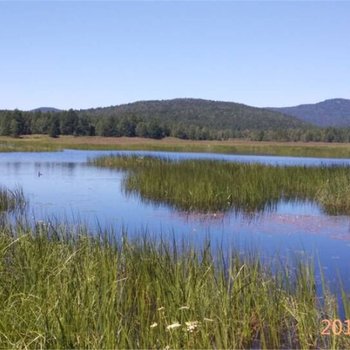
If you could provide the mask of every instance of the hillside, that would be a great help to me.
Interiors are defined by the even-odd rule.
[[[307,104],[291,107],[273,108],[269,108],[270,110],[279,112],[284,113],[297,118],[300,120],[322,127],[332,126],[335,127],[350,127],[350,100],[346,99],[331,99],[321,102],[313,104]]]
[[[299,128],[307,127],[307,124],[292,117],[284,115],[283,113],[262,108],[257,108],[238,103],[214,101],[199,99],[174,99],[170,100],[141,101],[117,106],[84,110],[79,111],[82,114],[97,117],[107,116],[120,117],[133,115],[145,119],[158,119],[163,123],[193,125],[217,130],[230,129],[243,130],[247,129],[254,130]]]
[[[17,137],[21,135],[36,134],[47,134],[54,138],[60,135],[91,136],[118,137],[124,136],[159,139],[170,136],[182,139],[205,140],[238,138],[261,141],[307,141],[350,142],[350,128],[321,128],[279,111],[265,108],[257,108],[237,103],[195,99],[182,99],[147,101],[142,101],[116,106],[89,109],[60,111],[50,109],[46,111],[41,109],[41,113],[18,111],[0,111],[0,135]],[[337,100],[343,104],[343,100]]]
[[[34,109],[29,112],[40,112],[44,113],[51,112],[61,112],[62,110],[56,108],[50,107],[41,107]]]

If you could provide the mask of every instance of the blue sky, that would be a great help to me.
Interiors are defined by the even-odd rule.
[[[29,1],[19,2],[0,2],[0,109],[9,108],[30,109],[42,106],[53,106],[59,108],[83,108],[113,105],[141,100],[189,97],[239,102],[257,106],[285,106],[319,101],[335,97],[350,98],[350,2],[277,1],[273,2],[184,1],[134,2],[77,2]]]

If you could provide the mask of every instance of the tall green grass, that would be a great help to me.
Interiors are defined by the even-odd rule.
[[[308,200],[317,201],[328,214],[350,214],[350,168],[343,166],[334,167],[270,166],[258,164],[245,164],[206,160],[194,160],[174,161],[166,159],[148,157],[128,156],[100,157],[91,161],[92,165],[115,168],[128,171],[124,181],[125,192],[138,194],[145,200],[154,201],[168,204],[182,210],[213,211],[222,211],[232,209],[250,212],[273,207],[280,199],[291,200]]]
[[[25,198],[23,192],[23,190],[19,188],[12,190],[0,186],[0,212],[11,211],[24,208],[26,204]]]
[[[192,348],[350,348],[349,336],[320,336],[322,318],[338,318],[335,296],[327,293],[322,300],[317,297],[315,290],[315,279],[312,266],[300,263],[296,269],[273,267],[260,261],[258,257],[251,255],[242,256],[232,251],[229,258],[216,251],[214,256],[209,243],[199,251],[190,246],[153,241],[145,238],[134,241],[128,240],[125,235],[119,240],[113,235],[108,233],[91,236],[83,228],[72,230],[64,226],[39,223],[33,229],[22,224],[15,227],[2,226],[0,230],[0,348]],[[345,305],[349,305],[347,296],[344,292],[343,299]]]

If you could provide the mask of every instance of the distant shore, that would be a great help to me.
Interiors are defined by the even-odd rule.
[[[33,151],[58,151],[64,149],[129,150],[149,150],[166,151],[189,152],[204,152],[236,154],[272,155],[281,156],[345,158],[350,158],[350,144],[342,143],[308,142],[281,142],[259,141],[237,140],[235,139],[222,141],[214,140],[207,141],[184,140],[170,137],[159,140],[136,137],[116,137],[82,136],[77,137],[71,136],[61,136],[57,138],[51,138],[45,135],[31,135],[18,138],[4,137],[0,137],[0,152]]]

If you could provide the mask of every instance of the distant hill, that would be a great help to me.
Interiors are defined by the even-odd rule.
[[[141,101],[115,106],[76,110],[71,109],[61,111],[55,108],[43,107],[28,112],[16,110],[10,111],[0,111],[0,135],[7,136],[16,136],[32,134],[45,134],[54,137],[61,135],[118,137],[138,137],[158,139],[170,136],[182,139],[203,140],[224,140],[236,138],[259,141],[350,142],[350,100],[338,99],[328,100],[317,104],[283,108],[258,108],[238,103],[186,98],[179,98],[170,100]],[[335,126],[335,128],[327,128],[323,126]],[[34,113],[38,111],[43,113]]]
[[[62,110],[56,108],[50,107],[41,107],[34,109],[29,112],[41,112],[45,113],[50,112],[62,112]]]
[[[120,117],[133,115],[146,119],[151,119],[156,118],[163,122],[169,123],[207,127],[214,130],[232,129],[241,130],[265,130],[272,129],[303,128],[308,126],[308,124],[293,117],[284,115],[283,113],[263,108],[257,108],[238,103],[186,98],[180,98],[168,100],[141,101],[117,106],[80,110],[80,113],[94,117],[101,117],[105,116]]]
[[[336,98],[338,99],[329,99],[322,102],[317,103],[313,104],[305,104],[292,107],[272,108],[268,108],[274,111],[278,111],[297,118],[300,120],[322,127],[332,126],[335,127],[350,127],[350,100],[346,99]]]

